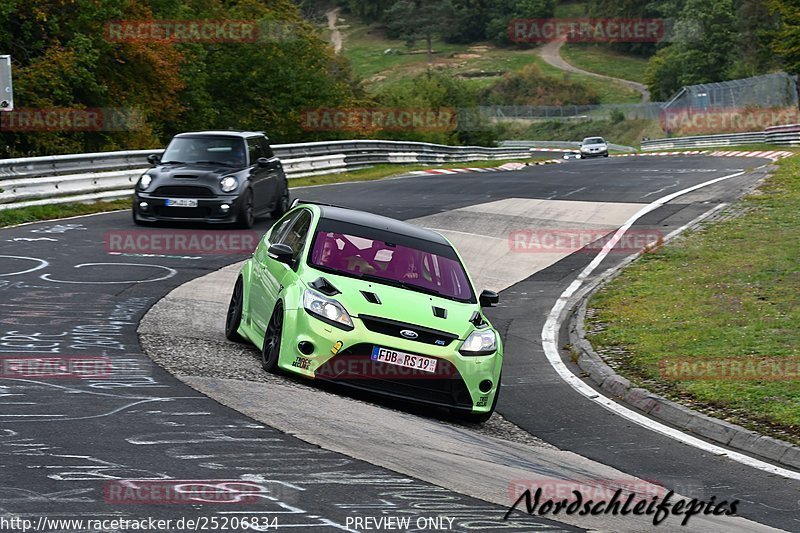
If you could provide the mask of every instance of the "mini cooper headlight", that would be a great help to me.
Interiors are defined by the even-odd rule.
[[[227,176],[222,178],[220,182],[220,186],[223,192],[231,192],[235,190],[238,186],[238,180],[233,176]]]
[[[468,356],[487,355],[494,353],[497,348],[496,335],[493,329],[485,329],[483,330],[474,330],[467,338],[459,351],[462,355]]]
[[[142,175],[139,181],[139,187],[141,190],[145,190],[148,188],[152,181],[152,177],[148,174],[143,174],[145,175]]]
[[[303,306],[305,310],[317,318],[325,322],[345,330],[352,330],[354,326],[350,316],[341,304],[335,300],[328,298],[317,292],[312,290],[305,290],[303,297]]]

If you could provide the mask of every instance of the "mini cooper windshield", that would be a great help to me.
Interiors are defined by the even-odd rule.
[[[162,156],[162,164],[176,163],[197,164],[218,164],[236,167],[244,167],[246,163],[244,143],[242,139],[234,137],[175,137],[169,145]]]
[[[446,245],[412,238],[358,225],[335,221],[322,221],[314,238],[308,263],[318,269],[341,275],[358,278],[401,287],[463,302],[474,302],[474,295],[466,274],[454,250]]]

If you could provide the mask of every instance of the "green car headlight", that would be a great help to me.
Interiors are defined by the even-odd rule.
[[[488,355],[495,352],[497,348],[497,341],[495,332],[491,329],[476,330],[471,333],[464,342],[459,352],[463,355],[468,356]]]
[[[231,192],[235,190],[238,186],[238,180],[233,176],[227,176],[222,178],[220,182],[220,186],[223,192]]]
[[[348,331],[354,329],[352,320],[348,313],[340,303],[313,290],[308,289],[304,292],[303,299],[303,306],[306,311],[317,318],[327,323]]]

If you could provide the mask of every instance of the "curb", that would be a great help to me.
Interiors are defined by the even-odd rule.
[[[559,164],[563,161],[555,158],[548,160],[543,160],[530,163],[508,163],[495,167],[473,167],[451,168],[443,168],[414,171],[409,172],[408,175],[438,175],[457,174],[477,172],[511,171],[523,169],[527,167],[548,164]]]
[[[637,409],[653,418],[687,432],[740,451],[755,455],[781,465],[800,470],[800,448],[787,442],[760,434],[737,425],[705,415],[642,388],[634,387],[631,382],[607,365],[585,337],[585,318],[589,297],[607,283],[619,275],[623,269],[644,252],[640,252],[629,257],[618,265],[607,270],[585,287],[573,303],[568,318],[569,341],[574,350],[578,352],[577,365],[608,397]],[[691,227],[696,227],[706,217],[701,215]]]

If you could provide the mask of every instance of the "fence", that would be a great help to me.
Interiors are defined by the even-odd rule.
[[[714,83],[701,84],[683,87],[678,93],[663,106],[666,112],[675,112],[686,109],[698,110],[730,108],[734,109],[751,108],[774,108],[797,107],[798,103],[797,82],[797,76],[791,76],[785,73],[775,73],[766,75]]]

